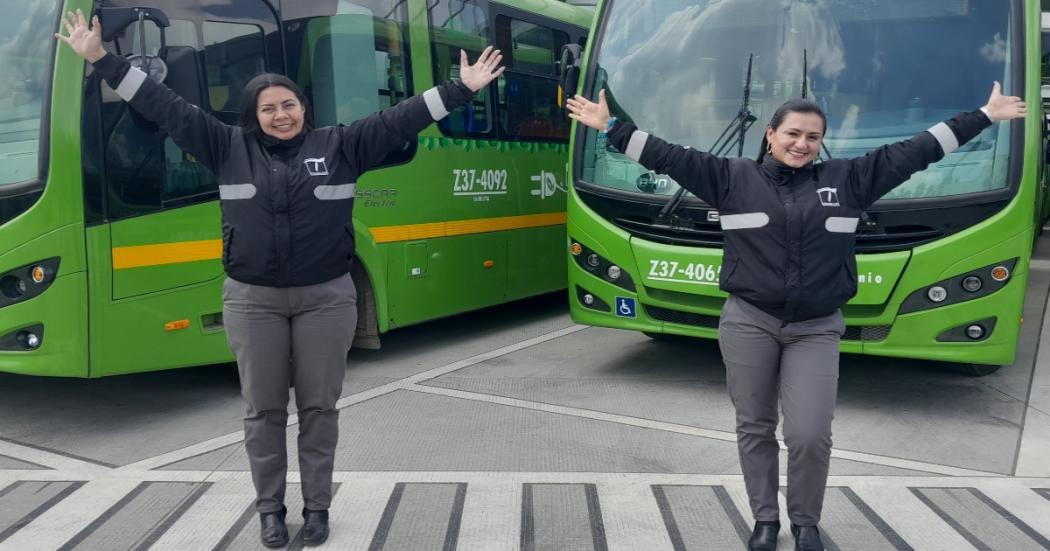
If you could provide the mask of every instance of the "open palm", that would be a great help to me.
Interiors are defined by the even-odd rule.
[[[482,52],[474,66],[469,64],[466,52],[461,49],[460,72],[460,79],[470,89],[475,92],[483,88],[503,73],[505,67],[500,66],[502,56],[499,50],[494,50],[491,45]]]
[[[992,92],[985,107],[988,111],[989,116],[993,122],[1009,120],[1025,116],[1027,113],[1026,105],[1020,97],[1012,96],[1003,96],[1001,93],[1001,86],[999,82],[994,82]]]
[[[70,10],[62,20],[68,36],[56,32],[55,37],[69,45],[77,55],[92,63],[104,57],[106,53],[102,46],[101,33],[101,27],[97,16],[92,18],[92,24],[90,29],[82,10],[78,9],[75,13]]]
[[[611,116],[605,96],[604,89],[599,92],[599,99],[598,103],[593,102],[582,96],[577,95],[571,98],[566,101],[566,106],[570,112],[569,117],[574,119],[591,128],[601,131],[606,130]]]

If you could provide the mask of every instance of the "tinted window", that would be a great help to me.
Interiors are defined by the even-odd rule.
[[[558,84],[555,62],[559,58],[561,48],[569,41],[566,33],[542,25],[503,16],[496,16],[497,44],[502,51],[510,53],[504,57],[507,69],[499,81],[499,118],[501,135],[510,138],[567,141],[569,132],[570,121],[557,104]]]
[[[431,28],[431,42],[434,65],[434,81],[438,83],[451,79],[458,79],[460,66],[460,50],[466,50],[470,62],[474,62],[489,43],[488,14],[488,3],[468,0],[432,0],[429,4],[429,20]],[[472,101],[454,111],[439,123],[440,128],[446,135],[457,136],[486,135],[493,131],[492,118],[491,85],[477,93]]]

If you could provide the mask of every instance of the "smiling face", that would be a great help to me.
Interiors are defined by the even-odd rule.
[[[260,129],[267,135],[284,140],[290,139],[298,135],[303,127],[305,112],[305,108],[292,91],[282,86],[269,86],[260,92],[257,99],[256,113]]]
[[[767,127],[767,140],[771,147],[771,153],[774,158],[784,164],[793,168],[800,168],[816,159],[819,154],[824,133],[824,121],[819,115],[812,113],[789,112],[777,129]]]

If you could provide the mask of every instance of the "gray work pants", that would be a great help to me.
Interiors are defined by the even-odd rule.
[[[299,418],[298,453],[304,503],[310,510],[328,510],[332,497],[332,474],[338,434],[338,413],[336,403],[341,393],[347,357],[356,329],[356,292],[351,276],[347,275],[311,286],[280,288],[252,285],[227,278],[223,288],[223,318],[229,344],[237,359],[242,394],[248,405],[244,421],[245,443],[257,496],[256,509],[261,513],[279,511],[283,506],[287,471],[286,428],[288,416],[289,384],[293,383]]]
[[[846,328],[840,310],[826,317],[786,324],[736,296],[730,296],[723,308],[719,325],[719,342],[726,368],[728,389],[736,411],[736,429],[741,467],[755,521],[775,521],[779,519],[778,496],[778,444],[775,433],[778,421],[777,406],[779,394],[784,418],[784,440],[788,451],[787,494],[788,515],[792,523],[802,526],[815,526],[820,519],[832,445],[831,427],[836,399],[839,368],[839,341]]]

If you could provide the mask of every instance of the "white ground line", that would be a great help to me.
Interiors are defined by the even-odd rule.
[[[588,326],[574,325],[566,328],[548,333],[517,343],[503,347],[443,366],[432,369],[358,393],[341,398],[335,406],[340,409],[401,389],[419,382],[437,377],[539,344],[584,330]],[[123,466],[116,470],[133,471],[153,469],[174,463],[184,459],[219,449],[228,445],[243,441],[243,432],[237,431],[199,443]],[[291,414],[288,420],[289,427],[299,421],[297,415]]]
[[[54,469],[76,472],[82,472],[87,475],[108,471],[111,468],[81,460],[59,454],[17,444],[0,439],[0,454],[19,460]]]
[[[395,480],[356,480],[343,481],[331,504],[331,537],[324,545],[315,548],[319,550],[326,549],[354,551],[367,551],[371,543],[395,484]]]
[[[650,484],[642,483],[617,484],[599,483],[596,487],[609,551],[673,551],[673,545]]]
[[[520,482],[499,479],[492,480],[468,482],[464,505],[460,532],[456,549],[460,551],[517,551],[520,547],[521,513],[523,488]]]
[[[413,385],[410,390],[426,393],[552,413],[613,423],[728,442],[737,442],[735,433],[609,413],[597,411],[477,393],[422,385]],[[988,476],[1001,477],[1006,476],[998,473],[967,469],[924,462],[853,451],[833,449],[831,457],[876,465],[887,466],[952,476]],[[781,449],[785,447],[781,440]]]

